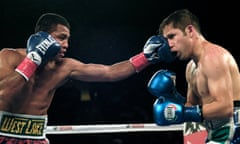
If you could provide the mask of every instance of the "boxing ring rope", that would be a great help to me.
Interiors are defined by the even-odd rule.
[[[51,126],[47,126],[46,134],[80,134],[107,133],[114,133],[133,132],[143,132],[166,131],[182,131],[183,129],[183,124],[176,125],[162,126],[157,126],[156,124],[150,123],[139,123],[137,124],[106,124],[86,125],[69,125]]]

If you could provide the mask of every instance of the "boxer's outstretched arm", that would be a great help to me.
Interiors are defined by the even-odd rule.
[[[73,59],[66,59],[67,61],[67,65],[66,63],[67,68],[64,68],[69,70],[71,69],[69,77],[75,79],[85,81],[92,81],[96,82],[111,81],[115,81],[124,79],[136,73],[136,71],[134,67],[129,60],[121,61],[123,62],[116,63],[112,65],[92,64],[85,64]]]
[[[128,77],[137,72],[139,72],[148,66],[148,65],[159,62],[171,62],[173,61],[175,57],[174,56],[171,52],[167,41],[163,36],[159,35],[155,35],[150,37],[145,44],[143,48],[143,52],[132,57],[128,60],[117,63],[107,66],[108,65],[94,64],[83,64],[83,63],[72,60],[70,61],[73,61],[68,64],[70,66],[69,69],[73,69],[71,72],[70,77],[73,78],[80,80],[89,81],[114,81],[124,79]]]

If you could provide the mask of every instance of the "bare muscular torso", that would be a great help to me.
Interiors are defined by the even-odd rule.
[[[204,53],[197,63],[192,60],[188,63],[186,71],[186,76],[188,83],[188,96],[190,99],[192,104],[207,104],[212,102],[222,96],[231,101],[234,100],[240,100],[240,78],[237,63],[229,52],[216,45],[208,44],[206,49],[204,49]],[[226,93],[223,91],[227,91]]]
[[[29,80],[20,90],[15,89],[17,86],[13,86],[5,81],[8,77],[12,78],[17,75],[16,80],[20,75],[15,72],[15,68],[21,61],[25,56],[25,49],[19,49],[15,50],[11,49],[12,50],[6,50],[1,52],[0,57],[0,68],[1,72],[0,77],[1,80],[0,85],[0,110],[14,113],[38,115],[46,115],[49,107],[53,98],[56,89],[67,80],[65,79],[69,72],[64,67],[64,61],[56,63],[55,61],[49,63],[43,68],[38,68],[37,71]],[[18,91],[17,94],[11,96],[9,95],[4,95],[1,91],[5,90],[6,87],[12,87],[11,90],[14,91]]]
[[[4,49],[0,51],[0,110],[15,113],[37,115],[46,115],[49,107],[53,98],[56,89],[69,79],[69,78],[77,80],[86,81],[91,82],[89,81],[99,82],[116,81],[124,79],[136,73],[135,69],[129,60],[122,61],[108,66],[109,65],[96,64],[90,63],[86,64],[72,58],[63,58],[63,52],[60,52],[54,59],[50,61],[43,67],[39,67],[27,82],[25,80],[19,73],[15,71],[16,68],[22,61],[26,56],[25,49]]]

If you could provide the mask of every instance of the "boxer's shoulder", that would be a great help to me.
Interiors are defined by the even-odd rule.
[[[18,61],[22,60],[26,55],[26,49],[21,48],[17,49],[11,48],[3,48],[2,50],[1,48],[0,55],[1,62],[7,62],[9,65],[9,63],[14,64],[18,63]]]
[[[17,54],[26,55],[26,49],[24,48],[2,48],[0,52],[0,54]]]

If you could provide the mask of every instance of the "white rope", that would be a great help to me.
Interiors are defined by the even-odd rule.
[[[106,124],[86,125],[69,125],[51,126],[47,126],[46,134],[80,134],[99,133],[112,133],[131,132],[144,132],[151,131],[149,132],[160,131],[182,131],[183,129],[183,124],[179,125],[159,126],[158,126],[155,124],[151,123],[147,124],[148,123],[144,123],[140,124]]]

